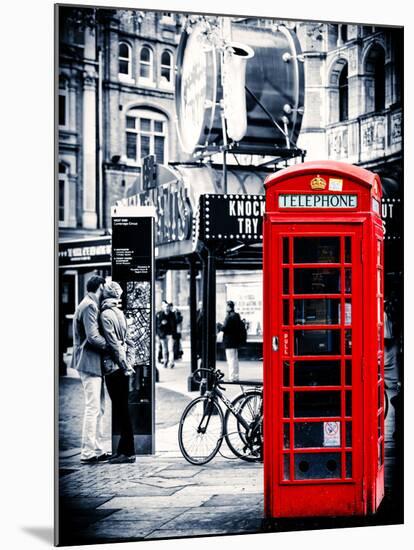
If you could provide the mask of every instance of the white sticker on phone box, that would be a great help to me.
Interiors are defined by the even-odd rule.
[[[324,436],[323,445],[326,447],[333,447],[340,446],[340,422],[335,422],[329,421],[331,422],[324,422]]]
[[[343,180],[338,178],[329,178],[329,183],[328,187],[330,191],[342,191],[343,185]]]

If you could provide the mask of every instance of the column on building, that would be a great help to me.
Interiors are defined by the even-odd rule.
[[[94,29],[87,28],[85,31],[85,48],[84,52],[85,60],[85,65],[83,77],[83,162],[82,170],[83,192],[83,203],[82,224],[85,229],[96,229],[98,220],[97,211],[96,164],[97,145],[96,142],[96,95],[97,75],[95,67],[96,57],[96,52],[95,33]]]

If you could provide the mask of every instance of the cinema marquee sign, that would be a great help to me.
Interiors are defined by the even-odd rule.
[[[294,194],[279,194],[278,203],[279,208],[301,208],[346,209],[355,209],[358,205],[358,198],[356,194],[311,194],[298,193]]]
[[[199,229],[198,238],[205,242],[209,241],[234,240],[250,243],[262,241],[262,223],[265,210],[265,197],[261,195],[225,195],[221,194],[211,195],[207,194],[200,197],[199,219],[198,222]]]

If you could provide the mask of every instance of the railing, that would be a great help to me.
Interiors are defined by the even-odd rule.
[[[327,142],[328,158],[332,160],[341,160],[353,163],[363,163],[377,160],[383,157],[387,157],[402,150],[402,110],[398,109],[388,109],[380,113],[372,113],[360,116],[354,119],[337,123],[327,126]]]

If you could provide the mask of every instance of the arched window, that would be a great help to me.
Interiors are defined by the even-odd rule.
[[[161,85],[165,85],[170,86],[172,82],[172,53],[167,50],[163,50],[161,58]]]
[[[149,155],[155,155],[157,163],[163,164],[167,162],[167,146],[168,125],[167,118],[162,114],[158,112],[140,108],[132,108],[127,112],[126,119],[126,158],[141,165],[143,158]]]
[[[349,65],[345,64],[340,73],[339,78],[339,122],[348,120],[348,66]]]
[[[382,111],[385,107],[385,58],[384,51],[381,49],[378,56],[376,57],[374,65],[374,77],[375,111]]]
[[[151,49],[147,46],[143,46],[140,51],[140,55],[139,66],[140,64],[139,74],[140,78],[145,80],[149,82],[153,82],[153,53]]]
[[[120,42],[119,45],[118,57],[119,59],[119,75],[131,78],[131,49],[130,45],[125,42]]]
[[[378,44],[374,44],[369,51],[365,59],[364,73],[365,79],[365,92],[366,112],[382,111],[385,107],[385,93],[386,87],[385,64],[385,53],[383,48]]]

